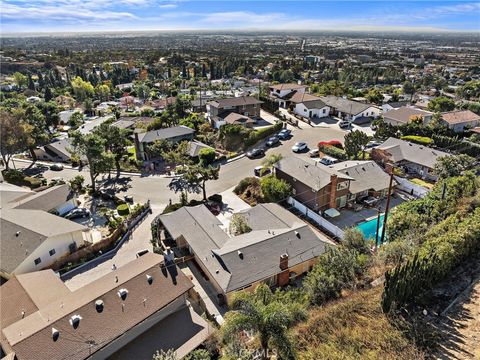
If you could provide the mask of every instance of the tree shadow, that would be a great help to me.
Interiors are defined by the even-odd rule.
[[[108,178],[108,176],[104,176],[102,183],[101,182],[102,187],[107,193],[114,194],[121,192],[125,192],[132,187],[131,182],[132,182],[132,178],[128,176],[120,177],[119,178],[113,177]]]

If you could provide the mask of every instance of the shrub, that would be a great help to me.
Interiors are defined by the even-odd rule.
[[[238,195],[244,193],[248,186],[255,185],[259,184],[259,180],[257,178],[253,177],[248,177],[243,179],[239,182],[239,183],[234,189],[234,193]]]
[[[291,193],[291,186],[285,181],[281,179],[277,179],[276,177],[270,175],[261,179],[261,188],[264,199],[268,202],[276,202],[285,201]]]
[[[121,204],[117,206],[117,211],[119,215],[124,216],[129,214],[130,210],[128,204]]]
[[[218,194],[214,194],[210,196],[209,195],[208,200],[209,200],[213,202],[215,202],[221,204],[222,202],[222,195]]]
[[[189,206],[195,206],[203,204],[203,201],[198,200],[194,199],[192,199],[191,201],[190,199]]]
[[[36,188],[40,187],[42,184],[42,180],[37,178],[29,177],[25,177],[23,180],[26,185],[33,189]]]
[[[427,146],[433,144],[433,139],[428,137],[418,136],[412,135],[408,135],[406,136],[402,136],[401,139],[406,141],[410,141],[414,143]]]
[[[247,146],[251,146],[255,144],[259,141],[269,136],[282,129],[283,125],[284,124],[280,121],[269,127],[264,128],[250,132],[248,136],[245,140],[245,145]]]
[[[24,175],[21,171],[15,169],[11,169],[9,170],[4,170],[2,173],[5,181],[15,184],[20,184],[23,180],[25,176]]]
[[[212,148],[204,148],[200,150],[199,154],[199,158],[200,162],[203,166],[207,166],[213,162],[215,160],[216,154],[215,150]]]
[[[347,158],[346,152],[343,150],[331,145],[321,145],[323,146],[319,147],[319,151],[320,151],[329,156],[331,156],[337,159],[342,160],[346,160]]]
[[[172,203],[174,204],[167,205],[163,211],[162,214],[165,214],[173,212],[179,209],[183,206],[181,203]]]

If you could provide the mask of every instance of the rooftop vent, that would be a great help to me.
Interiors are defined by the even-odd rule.
[[[17,231],[16,233],[16,237],[18,237],[20,235],[21,231]]]
[[[218,273],[219,275],[219,270],[218,269],[215,271],[217,275]]]
[[[21,311],[22,319],[25,317],[25,310],[23,310]]]
[[[95,304],[96,311],[99,313],[103,312],[104,308],[104,302],[100,299],[96,301]]]
[[[150,286],[153,282],[153,277],[151,275],[147,274],[146,276],[148,284],[150,284]]]
[[[52,338],[55,343],[58,339],[60,334],[58,330],[57,329],[52,327]]]
[[[70,319],[69,321],[71,326],[75,329],[77,329],[79,325],[80,321],[83,318],[79,315],[73,315]]]
[[[243,260],[244,256],[242,252],[243,251],[238,250],[237,253],[239,257],[239,258]]]
[[[123,288],[118,291],[118,296],[123,300],[125,300],[127,298],[128,290],[124,288]]]
[[[299,232],[297,231],[295,231],[295,236],[298,238],[302,237],[301,236]]]

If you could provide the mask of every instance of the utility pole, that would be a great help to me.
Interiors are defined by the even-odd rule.
[[[393,168],[393,164],[391,164],[390,177],[386,206],[384,218],[382,233],[381,235],[380,244],[383,244],[385,237],[386,227],[388,216],[390,204],[391,194],[393,182],[393,175],[394,177]]]
[[[377,248],[379,245],[378,241],[379,235],[380,220],[381,210],[379,206],[377,209],[377,219],[376,232],[376,236],[375,247]]]

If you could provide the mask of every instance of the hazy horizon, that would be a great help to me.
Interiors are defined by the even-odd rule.
[[[301,31],[390,32],[444,32],[475,33],[480,31],[480,2],[450,1],[297,1],[223,1],[153,0],[118,0],[114,2],[106,0],[37,0],[31,3],[24,0],[2,0],[2,35],[73,33],[85,33],[171,31],[189,32],[194,31],[237,31],[248,32],[257,31],[272,32]]]

